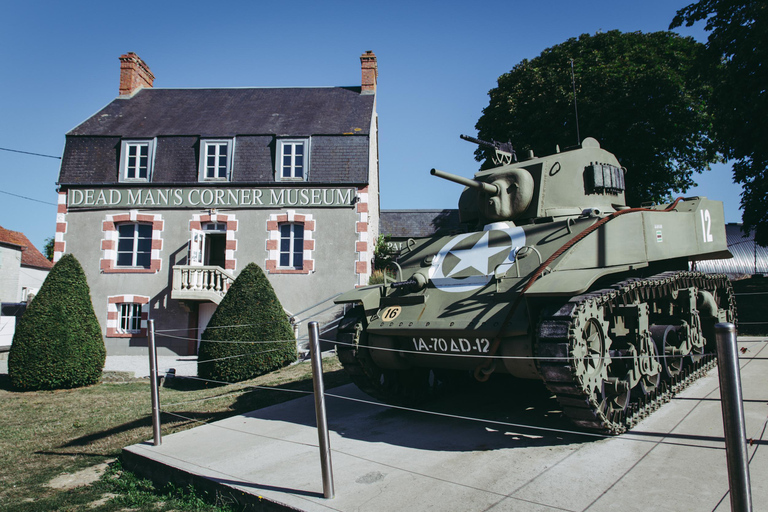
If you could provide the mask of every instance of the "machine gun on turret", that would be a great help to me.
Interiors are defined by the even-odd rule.
[[[517,162],[517,158],[511,142],[503,143],[494,140],[486,141],[462,134],[459,138],[479,145],[495,149],[495,156],[491,158],[495,166],[508,165],[514,162]]]

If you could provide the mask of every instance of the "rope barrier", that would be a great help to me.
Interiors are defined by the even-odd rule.
[[[482,354],[472,354],[453,352],[442,352],[420,351],[405,349],[369,346],[365,345],[359,347],[371,350],[379,350],[393,352],[434,356],[449,356],[467,358],[525,360],[567,361],[571,361],[575,358],[571,356],[506,356]],[[715,355],[714,353],[700,353],[690,352],[687,354],[673,355],[659,354],[655,355],[643,354],[639,354],[636,356],[606,356],[588,355],[584,358],[596,359],[627,360],[639,359],[656,358],[662,359],[669,358],[674,359],[691,356],[701,357]],[[335,341],[335,345],[341,345],[355,347],[358,345],[345,342]]]

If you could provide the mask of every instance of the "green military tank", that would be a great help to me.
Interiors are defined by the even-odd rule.
[[[341,322],[337,337],[338,357],[355,384],[372,397],[391,403],[413,406],[436,396],[457,373],[485,381],[495,372],[541,381],[557,398],[565,414],[580,428],[612,434],[624,432],[714,365],[715,323],[735,321],[735,302],[728,277],[695,272],[696,260],[731,258],[727,248],[722,203],[702,197],[681,198],[671,203],[632,209],[625,204],[625,172],[615,156],[587,137],[579,146],[541,157],[517,158],[510,146],[461,136],[469,141],[495,146],[495,167],[475,173],[474,180],[432,169],[431,174],[466,186],[459,199],[461,231],[451,235],[408,240],[393,266],[396,278],[384,284],[359,288],[339,296],[334,302],[351,305]]]

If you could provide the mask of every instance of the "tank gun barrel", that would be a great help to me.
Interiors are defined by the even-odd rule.
[[[468,187],[481,190],[493,196],[497,195],[499,191],[497,187],[491,184],[467,178],[432,168],[430,174]]]

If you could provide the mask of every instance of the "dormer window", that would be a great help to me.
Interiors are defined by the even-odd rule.
[[[215,140],[201,140],[201,154],[199,170],[200,181],[228,181],[230,177],[232,163],[233,143],[232,139],[219,139]]]
[[[278,180],[285,181],[306,181],[307,179],[309,164],[309,139],[278,139],[278,159],[276,172]]]
[[[121,149],[120,172],[120,182],[146,182],[150,181],[152,169],[154,141],[150,140],[140,140],[138,141],[122,141]]]

